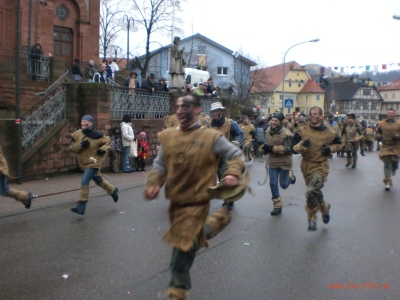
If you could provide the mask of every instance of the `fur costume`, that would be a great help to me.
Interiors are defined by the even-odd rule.
[[[292,170],[292,161],[291,140],[293,135],[290,130],[282,126],[281,125],[276,133],[270,126],[267,130],[266,134],[267,140],[266,144],[273,147],[273,151],[268,155],[266,163],[269,167],[277,168],[281,168],[285,170]]]
[[[5,158],[3,155],[1,147],[0,148],[0,194],[4,196],[10,197],[23,203],[27,209],[30,208],[32,199],[37,197],[37,195],[32,195],[32,193],[11,188],[8,187],[7,182],[7,178],[9,175],[8,166]]]
[[[216,175],[220,159],[226,161],[223,176],[231,175],[237,177],[243,183],[246,171],[241,150],[232,144],[217,131],[203,126],[198,121],[191,129],[169,128],[159,133],[159,139],[161,143],[157,156],[153,163],[153,168],[147,178],[146,191],[154,186],[161,187],[165,182],[165,195],[170,200],[169,215],[171,224],[163,238],[167,242],[173,246],[172,256],[170,264],[171,275],[170,288],[167,292],[169,299],[186,299],[187,293],[191,286],[190,270],[193,264],[197,251],[202,247],[208,246],[207,239],[212,238],[227,226],[230,221],[230,211],[224,207],[219,209],[208,217],[211,197],[208,188],[214,186],[216,182]]]
[[[230,132],[231,124],[232,120],[224,116],[221,116],[223,117],[219,120],[216,120],[214,118],[211,122],[211,127],[220,132],[229,140],[230,140]]]
[[[169,211],[171,225],[163,237],[166,242],[183,251],[187,251],[191,249],[201,233],[200,246],[207,246],[206,237],[202,234],[209,210],[211,198],[206,188],[215,185],[216,176],[218,168],[218,159],[213,153],[213,145],[222,134],[212,129],[204,128],[194,130],[184,131],[170,128],[160,132],[159,137],[160,141],[163,146],[163,158],[168,172],[164,178],[163,174],[153,171],[148,175],[147,186],[157,185],[162,186],[164,182],[166,183],[165,190],[167,198],[171,200]],[[233,175],[240,178],[245,170],[244,164],[242,160],[238,158],[227,164],[226,170],[224,175]]]
[[[73,142],[71,145],[71,150],[78,153],[78,166],[83,170],[86,168],[95,168],[100,169],[104,160],[107,156],[107,151],[111,150],[111,142],[110,138],[97,131],[92,130],[93,133],[87,135],[83,133],[82,128],[72,133]],[[89,146],[85,148],[82,148],[81,143],[84,139],[89,141]],[[96,151],[100,148],[106,152],[102,155],[98,155]]]
[[[381,159],[386,156],[400,156],[400,140],[394,141],[392,139],[392,135],[395,134],[400,135],[400,121],[398,120],[389,121],[384,119],[378,126],[376,134],[376,138],[381,140],[382,144],[379,156]]]
[[[89,189],[88,184],[91,179],[108,193],[113,198],[114,202],[118,202],[118,188],[115,187],[102,178],[100,169],[104,160],[107,156],[107,152],[111,149],[111,140],[108,136],[104,136],[102,133],[91,128],[92,129],[81,129],[72,133],[72,139],[71,150],[78,153],[78,166],[85,172],[93,172],[93,177],[86,178],[87,182],[83,182],[85,175],[82,177],[80,193],[80,196],[78,200],[79,204],[75,208],[71,208],[72,212],[84,215],[86,204],[89,198]],[[88,141],[89,143],[86,147],[82,147],[82,141]],[[98,151],[104,152],[100,155]]]
[[[301,130],[301,141],[292,147],[294,151],[301,154],[303,158],[301,162],[301,169],[307,187],[306,198],[306,210],[309,222],[314,222],[314,226],[316,226],[316,213],[320,209],[324,216],[329,214],[329,204],[324,201],[322,190],[324,183],[327,179],[329,171],[329,166],[328,159],[331,155],[325,155],[320,151],[325,145],[330,147],[332,153],[337,152],[341,147],[341,139],[331,130],[324,125],[317,127],[312,127],[308,125]],[[306,140],[310,140],[311,144],[309,147],[304,147],[302,143]],[[315,228],[311,230],[316,230],[316,227]]]
[[[252,155],[253,149],[252,145],[253,135],[254,134],[256,129],[255,128],[253,124],[249,123],[250,124],[241,124],[240,127],[242,130],[244,134],[244,140],[243,151],[247,160],[248,160],[252,159]]]
[[[392,182],[391,177],[395,175],[399,165],[400,145],[400,139],[394,140],[393,136],[400,136],[400,121],[396,119],[391,119],[393,120],[386,119],[379,124],[376,134],[376,138],[382,141],[382,144],[379,155],[380,159],[384,162],[384,174],[385,176],[384,181],[386,190],[390,190],[392,186]]]
[[[326,181],[329,170],[329,164],[327,160],[330,156],[323,155],[321,152],[323,145],[328,145],[331,149],[331,153],[337,152],[341,147],[341,139],[337,136],[329,129],[325,125],[315,128],[308,125],[301,130],[301,141],[292,147],[294,151],[301,154],[303,158],[301,164],[301,170],[307,186],[310,182],[312,173],[320,173],[324,181]],[[311,146],[307,148],[302,145],[302,142],[308,139],[311,139]]]
[[[0,173],[6,176],[9,176],[8,166],[5,158],[3,155],[1,147],[0,148]]]
[[[279,192],[279,182],[282,189],[286,189],[290,183],[289,179],[291,174],[293,178],[292,165],[292,139],[293,135],[290,130],[282,125],[275,128],[270,126],[266,132],[266,141],[265,145],[272,147],[272,151],[268,153],[266,161],[266,167],[269,173],[270,181],[270,186],[272,194],[272,200],[274,209],[271,213],[271,215],[278,215],[282,213],[283,202]]]

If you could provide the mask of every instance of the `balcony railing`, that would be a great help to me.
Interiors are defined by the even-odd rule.
[[[31,80],[45,81],[49,81],[50,75],[51,57],[45,56],[39,56],[34,59],[31,59],[29,51],[20,51],[20,72],[26,74],[27,78]],[[2,74],[7,73],[15,74],[16,71],[15,66],[15,50],[4,49],[0,48],[0,71]]]
[[[170,110],[170,94],[166,92],[156,92],[152,94],[146,90],[140,89],[134,89],[110,85],[111,108],[111,119],[122,119],[123,115],[128,114],[134,119],[153,118],[162,118],[169,114]],[[221,101],[220,99],[214,98],[202,98],[201,100],[202,112],[209,114],[211,108],[211,104],[216,101]]]
[[[152,94],[146,90],[138,89],[134,89],[110,85],[111,108],[111,119],[122,119],[123,115],[130,114],[133,119],[152,118],[162,118],[169,114],[170,106],[170,94],[165,92],[156,92]]]

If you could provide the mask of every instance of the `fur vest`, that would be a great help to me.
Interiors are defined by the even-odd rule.
[[[3,155],[1,147],[0,148],[0,173],[6,176],[10,175],[9,174],[8,171],[8,167],[5,157]]]
[[[244,140],[247,141],[252,139],[252,135],[251,132],[255,132],[256,129],[255,128],[253,124],[241,124],[240,127],[242,130],[244,134]]]
[[[301,131],[301,141],[293,147],[293,150],[301,154],[303,158],[303,161],[318,162],[326,161],[330,157],[322,154],[321,150],[324,145],[330,146],[332,153],[337,152],[341,147],[341,141],[339,137],[333,132],[325,126],[318,127],[318,129],[312,127],[308,125],[303,127]],[[309,138],[311,142],[311,146],[307,148],[303,147],[302,143]]]
[[[214,129],[220,132],[229,140],[230,140],[230,133],[231,123],[231,119],[224,117],[222,118],[225,118],[225,122],[219,127],[213,126],[214,120],[212,121],[211,126]]]
[[[377,131],[376,137],[381,139],[382,145],[379,155],[380,158],[390,155],[400,155],[400,140],[394,141],[392,139],[392,134],[400,135],[400,121],[396,120],[392,121],[384,120],[379,125]]]
[[[171,200],[169,211],[171,225],[165,234],[163,238],[166,242],[183,251],[187,251],[191,249],[201,234],[200,246],[208,246],[203,231],[210,207],[210,198],[207,188],[215,185],[218,166],[218,162],[217,158],[213,153],[213,146],[216,141],[222,134],[212,129],[206,128],[184,131],[173,128],[169,128],[159,133],[159,139],[163,147],[163,157],[166,169],[168,170],[165,180],[165,189],[166,197]]]
[[[95,168],[100,169],[104,160],[107,156],[107,152],[111,149],[111,139],[107,136],[100,135],[96,136],[89,137],[83,133],[81,129],[76,131],[72,135],[73,141],[71,145],[71,150],[78,153],[78,166],[83,170],[87,168]],[[85,148],[81,148],[81,142],[85,139],[89,141],[89,146]],[[100,155],[96,152],[99,148],[106,151],[103,155]]]
[[[268,128],[266,134],[267,138],[266,139],[266,144],[274,147],[273,152],[268,154],[266,164],[273,168],[281,168],[285,170],[292,170],[292,153],[288,154],[289,153],[284,153],[284,147],[290,149],[291,145],[291,140],[292,134],[289,129],[282,126],[282,128],[275,134],[271,131],[271,127]]]

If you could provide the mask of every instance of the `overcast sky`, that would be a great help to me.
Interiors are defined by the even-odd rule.
[[[303,1],[295,0],[274,0],[270,1],[254,0],[239,1],[225,0],[188,0],[187,3],[181,2],[183,12],[179,13],[179,17],[183,20],[184,37],[199,33],[232,50],[239,50],[246,56],[266,66],[270,66],[282,63],[284,54],[292,45],[313,39],[319,38],[320,42],[302,44],[293,48],[287,53],[286,61],[295,60],[302,65],[315,63],[330,67],[378,65],[400,63],[400,20],[393,20],[393,15],[400,15],[400,0],[336,0],[332,1],[310,0]],[[169,44],[169,38],[157,38],[160,44],[165,45]]]

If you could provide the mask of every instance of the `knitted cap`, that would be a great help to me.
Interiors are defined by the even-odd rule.
[[[281,112],[277,112],[273,114],[272,118],[279,119],[277,120],[282,121],[286,118],[285,117]]]
[[[85,120],[89,122],[94,123],[94,118],[90,115],[84,115],[81,120]]]

